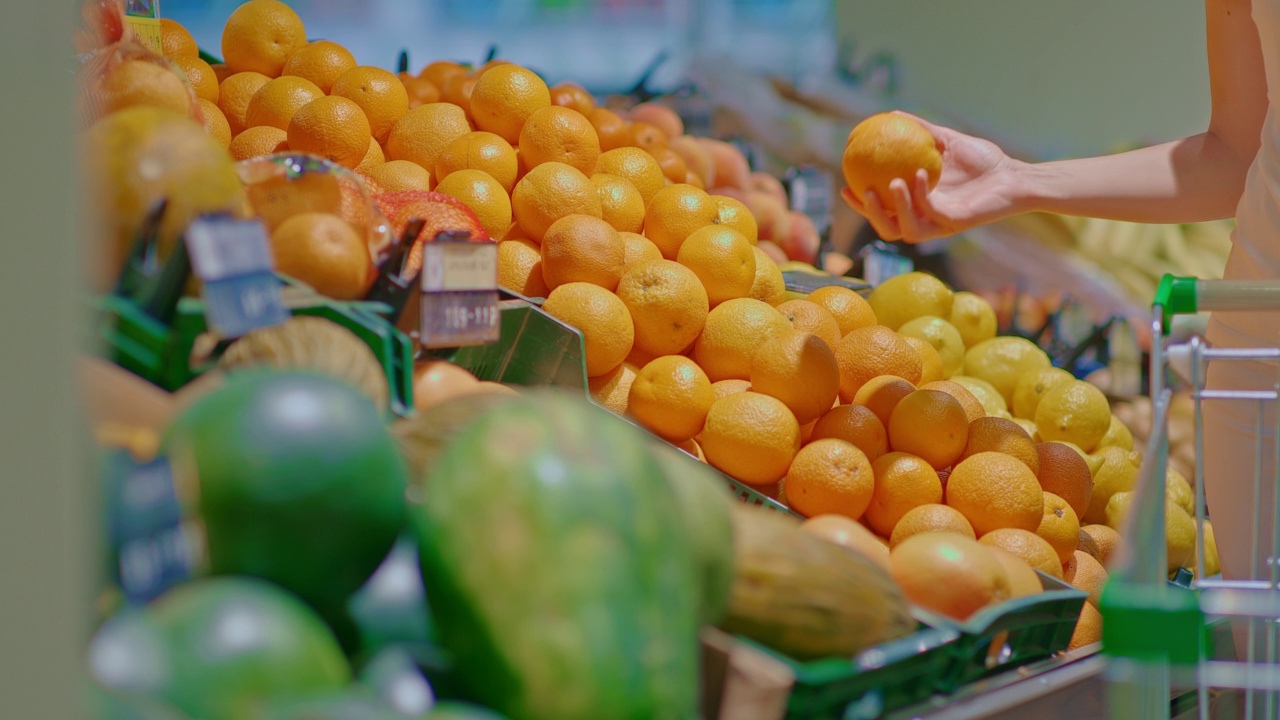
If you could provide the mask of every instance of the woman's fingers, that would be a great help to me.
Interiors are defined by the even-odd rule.
[[[889,241],[901,239],[903,234],[899,224],[894,218],[889,217],[878,197],[874,191],[868,191],[864,196],[863,202],[864,206],[863,214],[872,225],[881,239]]]
[[[890,184],[890,191],[892,196],[899,225],[904,240],[909,243],[919,242],[921,238],[921,227],[916,214],[909,187],[904,179],[896,178]]]
[[[919,169],[914,179],[914,201],[920,215],[930,221],[935,225],[942,227],[946,225],[946,221],[932,203],[928,181],[928,173],[923,169]]]

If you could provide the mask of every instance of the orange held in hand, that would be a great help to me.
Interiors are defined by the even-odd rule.
[[[849,135],[842,159],[842,168],[846,182],[853,193],[861,201],[868,192],[874,192],[887,213],[893,214],[894,205],[889,184],[895,179],[904,179],[909,189],[914,187],[917,171],[923,169],[927,172],[930,189],[938,183],[942,168],[942,157],[935,140],[928,130],[912,118],[896,113],[882,113],[871,116],[857,125]]]

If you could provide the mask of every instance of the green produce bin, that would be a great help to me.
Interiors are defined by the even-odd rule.
[[[933,627],[922,623],[916,633],[869,649],[850,659],[832,658],[807,662],[795,661],[745,637],[738,639],[785,663],[794,676],[795,681],[787,703],[787,718],[797,720],[871,720],[893,711],[925,700],[936,692],[936,678],[948,672],[954,660],[953,647],[962,637],[956,629],[948,627]]]
[[[943,693],[949,693],[962,686],[988,676],[1007,671],[1067,650],[1088,594],[1037,570],[1045,591],[1036,595],[1014,599],[981,610],[965,622],[957,622],[922,611],[926,619],[940,627],[950,627],[959,632],[961,638],[949,648],[953,658],[949,671],[939,676],[936,688]]]

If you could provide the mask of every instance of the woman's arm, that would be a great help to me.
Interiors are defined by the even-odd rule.
[[[1205,0],[1212,107],[1210,126],[1205,133],[1173,142],[1109,156],[1035,164],[1013,161],[992,144],[943,128],[930,126],[944,154],[944,171],[938,186],[929,192],[922,172],[911,184],[899,179],[892,184],[894,216],[887,214],[874,196],[856,199],[846,189],[845,198],[852,207],[868,217],[882,237],[916,242],[960,232],[974,226],[1023,212],[1044,211],[1143,222],[1191,222],[1227,217],[1234,213],[1249,166],[1257,152],[1267,105],[1267,89],[1259,38],[1251,16],[1250,0]]]

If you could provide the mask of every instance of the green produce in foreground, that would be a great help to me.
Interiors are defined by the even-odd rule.
[[[650,436],[578,398],[550,393],[530,393],[481,416],[444,451],[431,471],[427,501],[412,511],[435,626],[452,661],[464,696],[518,720],[681,719],[696,717],[697,702],[699,602],[698,567],[677,506],[678,499],[650,451]]]
[[[271,702],[260,716],[260,720],[406,720],[406,716],[399,714],[367,688],[357,686],[310,696],[284,698]]]
[[[355,389],[335,379],[307,373],[253,370],[232,373],[225,384],[193,404],[169,428],[165,447],[177,466],[193,461],[198,479],[198,509],[206,531],[210,566],[213,574],[243,574],[267,579],[299,595],[323,615],[348,648],[354,647],[356,634],[345,611],[348,598],[367,581],[389,552],[404,522],[405,465],[375,406]]]
[[[196,720],[257,720],[257,712],[268,699],[340,688],[350,682],[351,671],[334,636],[314,612],[286,592],[256,578],[225,578],[200,579],[175,588],[142,610],[126,612],[102,626],[89,648],[89,667],[95,680],[111,689],[166,702]]]
[[[700,618],[702,624],[716,624],[724,617],[734,578],[733,531],[731,509],[734,501],[723,478],[704,464],[670,445],[656,441],[653,446],[656,457],[677,496],[676,510],[680,513],[690,539],[692,552],[698,565],[702,596]]]
[[[856,552],[799,530],[799,521],[759,507],[740,504],[733,509],[736,576],[723,629],[751,638],[797,660],[853,656],[870,647],[911,634],[918,627],[906,599],[886,571]]]

